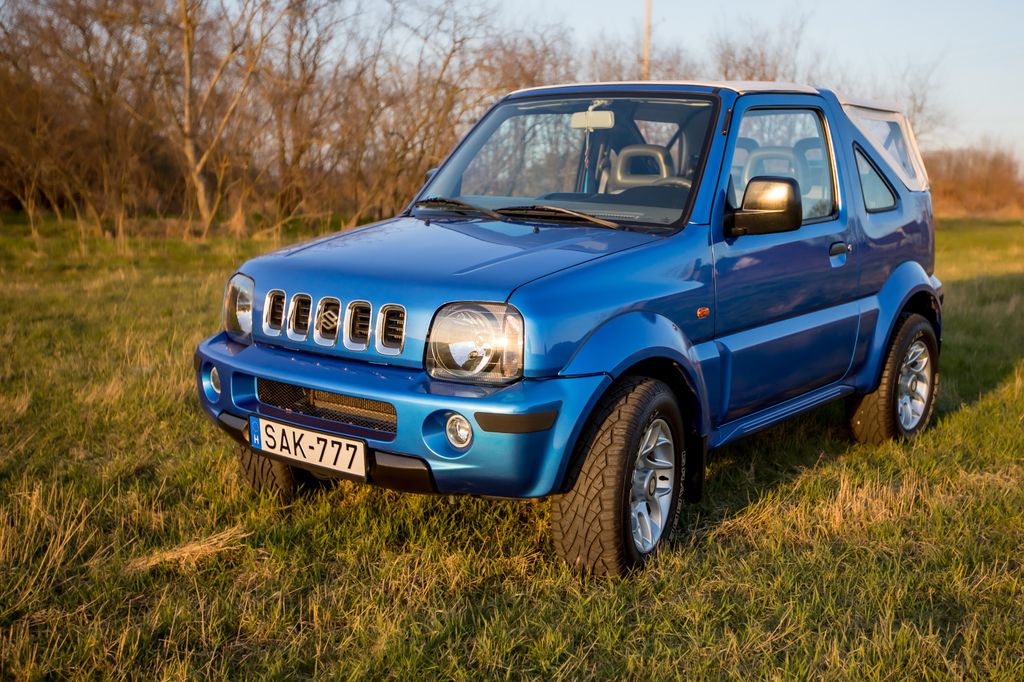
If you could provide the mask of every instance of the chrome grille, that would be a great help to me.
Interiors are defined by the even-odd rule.
[[[367,302],[357,301],[350,304],[348,312],[347,337],[349,342],[348,346],[352,349],[364,349],[368,346],[371,324],[371,307]]]
[[[284,335],[292,341],[304,342],[311,338],[319,346],[332,347],[341,343],[346,349],[359,352],[367,350],[372,342],[378,354],[392,356],[400,355],[404,346],[406,311],[402,305],[386,304],[376,311],[370,302],[363,300],[353,300],[346,303],[332,296],[326,296],[317,300],[304,293],[297,293],[290,296],[283,290],[275,289],[267,293],[263,314],[263,332],[269,337]]]
[[[382,308],[378,345],[383,349],[400,352],[404,338],[405,312],[404,308],[394,305],[389,305]]]
[[[394,406],[390,403],[336,393],[307,388],[263,378],[257,378],[257,398],[263,404],[286,411],[370,430],[393,434],[397,433],[397,416]]]
[[[311,299],[309,295],[303,294],[297,294],[292,297],[291,305],[289,310],[288,331],[289,338],[296,340],[304,340],[308,336],[311,308]]]
[[[268,293],[265,305],[265,311],[264,328],[267,334],[274,336],[280,335],[283,329],[284,323],[286,299],[285,291],[277,290],[273,290]]]
[[[325,297],[320,300],[317,310],[316,321],[314,327],[314,339],[319,345],[333,346],[337,340],[341,322],[341,303],[337,298]]]
[[[404,334],[405,312],[400,309],[390,309],[385,314],[383,336],[382,342],[389,347],[400,347]]]

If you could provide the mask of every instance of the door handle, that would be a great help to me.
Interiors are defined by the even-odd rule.
[[[829,256],[833,257],[842,255],[846,253],[852,252],[852,246],[844,242],[840,241],[831,244],[829,248]]]

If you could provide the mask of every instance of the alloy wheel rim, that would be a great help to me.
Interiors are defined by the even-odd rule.
[[[633,469],[629,500],[631,532],[635,547],[642,554],[650,553],[660,541],[669,520],[669,513],[674,491],[675,479],[675,445],[671,430],[665,420],[659,418],[654,420],[647,428],[640,442]]]
[[[910,345],[902,362],[898,384],[896,407],[897,417],[903,429],[908,432],[918,426],[923,418],[931,392],[931,368],[930,355],[927,346],[919,339]]]

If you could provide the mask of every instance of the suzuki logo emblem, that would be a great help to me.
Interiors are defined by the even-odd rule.
[[[325,330],[332,330],[336,328],[339,321],[339,314],[333,310],[325,310],[321,316],[321,327]]]

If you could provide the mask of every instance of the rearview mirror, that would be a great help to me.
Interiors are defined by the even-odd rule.
[[[572,129],[587,130],[610,129],[614,127],[614,112],[610,111],[595,111],[589,110],[587,111],[576,112],[572,114],[570,122]]]
[[[799,186],[796,180],[788,177],[759,176],[750,180],[745,191],[741,208],[733,212],[733,219],[730,234],[736,236],[751,234],[767,234],[791,231],[798,229],[802,222],[802,204]]]
[[[438,170],[438,167],[433,167],[435,168],[428,169],[425,173],[424,181],[427,182],[435,175]]]

